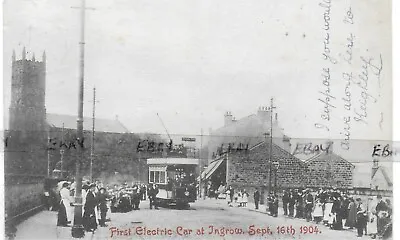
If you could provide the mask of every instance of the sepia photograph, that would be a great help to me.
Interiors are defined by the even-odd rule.
[[[394,159],[400,155],[400,144],[394,140],[392,53],[392,0],[252,0],[189,1],[185,0],[3,0],[3,142],[1,146],[4,163],[4,206],[4,239],[300,239],[311,240],[394,239],[392,232],[394,196]]]

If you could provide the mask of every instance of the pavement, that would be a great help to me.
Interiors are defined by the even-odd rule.
[[[147,201],[141,203],[141,210],[124,213],[112,213],[108,216],[112,219],[108,227],[99,227],[94,233],[86,232],[84,239],[161,239],[167,238],[180,239],[291,239],[323,240],[352,239],[357,239],[355,230],[344,230],[340,231],[332,230],[325,226],[307,222],[303,219],[293,219],[281,215],[277,217],[269,216],[264,205],[261,205],[258,210],[254,210],[254,205],[250,203],[247,207],[229,207],[224,200],[207,199],[205,200],[199,200],[192,204],[190,209],[186,210],[182,210],[162,208],[159,210],[150,210]],[[56,227],[57,216],[57,212],[43,211],[26,220],[17,226],[16,239],[75,239],[71,237],[71,227]],[[148,229],[170,229],[172,234],[167,236],[161,232],[154,235],[147,235],[137,231],[144,228]],[[298,230],[302,227],[311,225],[320,227],[319,233],[311,234],[301,234]],[[283,234],[277,232],[277,228],[293,227],[297,232],[290,235],[287,231]],[[222,232],[231,229],[236,229],[243,230],[243,233],[230,235]],[[199,236],[195,234],[199,229],[203,229],[204,234]],[[263,234],[265,229],[270,229],[273,235]],[[371,239],[367,235],[360,239]]]

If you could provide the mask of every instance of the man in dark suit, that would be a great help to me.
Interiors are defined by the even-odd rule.
[[[296,200],[296,195],[295,195],[296,193],[292,190],[291,189],[289,196],[288,211],[289,209],[289,217],[293,217],[294,215],[294,208]]]
[[[305,199],[305,217],[308,222],[312,220],[312,213],[314,202],[314,200],[312,194],[311,194],[309,189],[306,190]]]
[[[388,208],[386,202],[383,200],[381,195],[378,195],[377,198],[378,202],[376,206],[377,222],[377,228],[378,236],[382,236],[382,234],[384,227],[386,223],[386,214],[388,210]]]
[[[286,217],[288,214],[288,207],[290,196],[289,197],[289,192],[285,190],[283,190],[283,194],[282,199],[284,214]]]
[[[156,198],[157,194],[159,193],[159,189],[157,188],[156,184],[153,184],[148,190],[148,197],[150,201],[150,209],[154,208],[153,207],[153,205],[155,209],[158,209]]]
[[[101,227],[107,227],[106,223],[105,225],[107,210],[108,210],[107,203],[108,199],[108,195],[105,188],[103,187],[99,189],[99,193],[97,198],[98,200],[98,205],[100,212],[100,217],[99,223]]]
[[[253,195],[254,199],[255,207],[255,209],[258,209],[259,207],[260,197],[260,193],[258,189],[257,188]]]

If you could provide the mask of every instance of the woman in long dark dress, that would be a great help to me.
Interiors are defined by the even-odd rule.
[[[91,184],[86,196],[86,200],[84,208],[83,221],[83,225],[85,230],[94,232],[97,228],[97,223],[96,219],[95,208],[97,204],[97,200],[94,192],[96,187],[96,185],[95,184]]]
[[[336,214],[335,215],[335,219],[332,228],[335,230],[342,230],[343,228],[342,222],[343,216],[341,204],[341,199],[337,197],[334,197],[334,199],[332,209],[332,213]]]
[[[67,214],[65,204],[65,197],[64,195],[68,196],[69,194],[69,190],[67,189],[68,185],[68,183],[66,182],[64,182],[60,191],[61,201],[60,199],[58,213],[57,226],[59,226],[68,227],[68,223],[71,223],[69,222],[68,221]]]
[[[350,203],[348,209],[349,209],[348,214],[347,220],[346,221],[345,226],[349,227],[349,229],[353,229],[355,227],[357,215],[356,208],[356,204],[353,198],[350,198]]]
[[[357,198],[356,200],[357,204],[356,202],[357,208],[356,206],[357,216],[356,225],[355,225],[357,229],[357,236],[362,238],[363,232],[367,223],[366,214],[366,210],[363,205],[361,199],[362,198]]]

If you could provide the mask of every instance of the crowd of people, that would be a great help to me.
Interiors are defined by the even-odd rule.
[[[94,232],[98,226],[103,227],[107,227],[106,222],[111,220],[107,216],[109,211],[117,207],[124,209],[135,210],[140,210],[140,201],[146,200],[146,194],[150,203],[150,209],[158,209],[156,197],[159,191],[156,184],[152,184],[148,186],[136,184],[129,186],[126,182],[120,185],[116,184],[113,187],[109,186],[105,186],[99,181],[93,182],[95,183],[84,182],[82,186],[82,199],[83,213],[82,220],[83,226],[86,231]],[[58,201],[56,205],[58,210],[57,221],[57,226],[70,228],[74,214],[76,184],[65,181],[58,182]],[[49,205],[49,210],[54,207]]]
[[[99,225],[101,227],[106,227],[106,218],[109,207],[108,201],[110,200],[110,196],[107,192],[106,188],[99,184],[86,182],[82,186],[82,196],[83,216],[82,220],[83,226],[86,231],[95,231]],[[75,183],[71,183],[66,181],[59,182],[60,187],[59,194],[60,200],[58,208],[57,226],[69,227],[72,221],[74,214],[73,210],[75,205],[74,197],[76,188]]]
[[[226,197],[228,205],[232,207],[235,203],[237,207],[247,207],[248,199],[249,195],[246,191],[245,189],[239,190],[235,192],[235,191],[231,185],[227,190],[226,193],[227,197]]]
[[[351,229],[357,229],[357,236],[369,235],[372,238],[385,238],[392,234],[392,205],[389,198],[383,199],[382,195],[372,196],[353,196],[336,188],[328,189],[321,188],[317,190],[305,189],[285,189],[279,194],[275,194],[271,193],[266,199],[266,210],[272,217],[277,217],[281,206],[283,210],[283,215],[292,218],[304,219],[309,222],[314,222],[318,224],[322,224],[334,230]],[[209,192],[208,196],[218,198],[223,194],[229,206],[246,207],[249,195],[245,189],[236,190],[230,185],[227,189],[224,185]],[[259,209],[262,195],[258,188],[253,194],[254,205],[255,209]]]
[[[350,229],[356,228],[358,238],[364,235],[369,235],[373,238],[380,237],[391,234],[392,208],[390,199],[383,200],[381,194],[375,197],[369,196],[364,202],[361,197],[355,197],[345,193],[337,189],[311,191],[311,189],[289,189],[284,191],[281,197],[282,201],[283,214],[289,217],[300,218],[317,223],[321,223],[335,230],[341,230],[345,228]],[[268,198],[268,208],[271,215],[277,216],[278,212],[278,196],[271,194]]]

